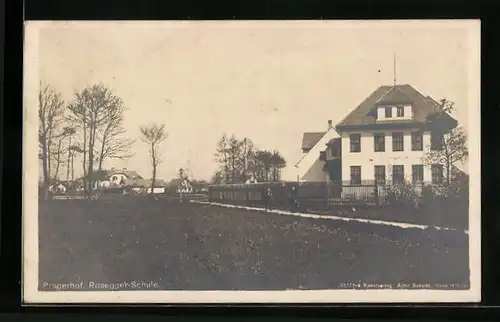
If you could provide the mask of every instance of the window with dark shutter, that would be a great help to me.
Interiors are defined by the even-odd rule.
[[[431,150],[436,151],[437,151],[441,150],[444,144],[444,137],[443,133],[439,132],[432,132],[431,135]]]
[[[412,182],[415,184],[424,182],[423,181],[423,165],[412,165]]]
[[[432,183],[435,184],[441,184],[443,181],[443,166],[440,164],[436,164],[431,166],[432,179]]]
[[[393,151],[404,151],[404,134],[401,132],[393,132],[392,135],[393,147]]]
[[[351,134],[350,137],[350,152],[360,152],[361,150],[361,135],[359,134]]]
[[[392,107],[385,107],[385,117],[387,118],[391,118],[392,116]]]
[[[393,180],[393,184],[400,184],[404,182],[404,166],[402,165],[393,165],[393,175],[392,173]]]
[[[375,174],[375,178],[376,184],[382,185],[385,184],[386,180],[386,167],[384,166],[375,166],[374,169]]]
[[[377,152],[384,152],[385,150],[385,134],[383,133],[375,133],[374,136],[374,151]]]
[[[361,166],[351,166],[350,169],[350,177],[351,175],[350,184],[353,185],[360,185],[361,183]]]
[[[423,133],[421,132],[412,132],[411,135],[412,152],[413,151],[422,151],[423,149]]]

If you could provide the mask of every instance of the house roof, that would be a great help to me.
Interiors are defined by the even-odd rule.
[[[335,128],[331,127],[328,131],[323,133],[319,132],[315,132],[322,135],[316,140],[314,145],[312,145],[310,149],[309,147],[307,153],[303,154],[299,161],[295,165],[296,168],[303,169],[308,169],[319,157],[320,152],[326,149],[325,147],[328,143],[330,141],[335,138],[338,134]],[[303,176],[303,174],[299,174],[299,178]],[[303,148],[304,150],[304,143]]]
[[[143,177],[139,175],[136,171],[130,170],[106,170],[102,169],[104,170],[95,170],[92,174],[93,180],[98,180],[102,181],[107,180],[113,175],[116,174],[123,174],[128,178],[133,180],[136,179],[143,179]],[[83,178],[81,177],[76,179],[74,180],[83,182]]]
[[[138,179],[142,179],[144,178],[135,171],[131,170],[125,170],[121,169],[123,170],[109,170],[108,172],[108,176],[110,176],[116,174],[123,174],[128,178],[132,179],[136,178]]]
[[[436,101],[428,96],[426,97],[410,85],[404,84],[405,85],[387,86],[381,86],[370,95],[344,119],[337,125],[337,128],[360,125],[366,125],[377,124],[376,117],[376,106],[380,104],[395,103],[412,103],[414,113],[412,122],[423,123],[427,123],[429,115],[441,112]],[[451,121],[456,122],[450,115],[445,116]]]
[[[107,170],[97,170],[92,173],[93,180],[106,180],[109,178],[110,174],[111,173]]]
[[[381,105],[400,104],[408,103],[412,103],[412,99],[411,101],[401,90],[398,86],[392,86],[390,90],[385,93],[381,98],[377,100],[377,104]]]
[[[173,187],[177,187],[182,183],[180,182],[187,181],[191,186],[193,185],[190,181],[190,180],[186,178],[185,179],[175,178],[177,179],[172,179],[168,184],[168,186]]]
[[[139,178],[132,181],[128,184],[127,185],[134,187],[143,187],[147,188],[151,187],[152,183],[152,179],[147,179]],[[166,182],[165,181],[160,179],[156,179],[155,182],[155,187],[162,187],[166,186]]]
[[[318,141],[324,136],[326,132],[307,132],[303,134],[302,147],[302,149],[310,149],[315,146]]]
[[[330,140],[326,145],[328,146],[332,146],[336,144],[340,144],[341,138],[334,138]]]

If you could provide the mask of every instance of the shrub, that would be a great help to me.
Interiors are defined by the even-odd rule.
[[[413,207],[418,207],[420,204],[420,194],[418,190],[421,190],[421,188],[405,181],[404,183],[389,185],[384,188],[383,194],[385,194],[385,198],[382,198],[383,202],[383,205],[390,206]]]

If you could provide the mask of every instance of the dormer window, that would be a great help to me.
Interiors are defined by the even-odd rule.
[[[404,106],[402,105],[398,105],[397,108],[397,117],[404,117]]]
[[[386,106],[385,109],[385,117],[387,118],[391,118],[392,116],[392,107],[390,106]]]
[[[408,120],[412,118],[413,111],[412,110],[412,105],[408,103],[393,103],[395,104],[381,105],[377,106],[376,109],[377,110],[376,115],[377,121],[388,121],[393,120],[404,119]]]

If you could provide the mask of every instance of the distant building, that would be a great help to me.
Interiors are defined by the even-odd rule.
[[[194,186],[188,178],[184,178],[182,179],[178,178],[170,181],[168,185],[168,189],[171,193],[175,193],[192,194],[196,191]]]
[[[304,133],[302,143],[302,156],[295,166],[297,181],[320,182],[324,182],[328,180],[340,180],[340,178],[336,178],[335,175],[330,176],[330,173],[336,173],[336,166],[340,174],[340,148],[339,150],[340,139],[339,135],[333,126],[331,120],[329,120],[326,132],[308,132]]]
[[[57,182],[51,185],[50,185],[49,189],[50,193],[55,194],[65,194],[67,191],[67,187],[63,184],[61,182]]]
[[[109,182],[109,186],[114,187],[122,187],[133,184],[138,180],[142,180],[144,178],[135,171],[128,170],[127,168],[119,169],[112,168],[111,170],[107,171],[107,175],[106,177]]]
[[[93,182],[92,186],[94,190],[117,188],[123,188],[125,191],[141,193],[147,193],[151,191],[152,179],[145,179],[135,171],[126,169],[127,168],[119,169],[111,168],[113,169],[95,171],[92,176]],[[166,185],[164,181],[160,179],[155,179],[155,186],[153,190],[154,193],[164,193],[166,189]],[[83,189],[83,178],[80,178],[74,181],[79,183]]]
[[[139,178],[141,179],[136,179],[128,184],[127,183],[126,189],[131,191],[135,193],[142,193],[146,194],[151,193],[152,179],[145,179]],[[156,179],[153,191],[154,194],[162,194],[166,192],[166,185],[165,181],[160,179]]]

